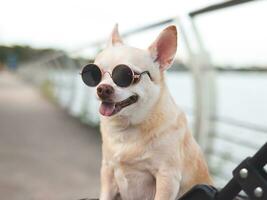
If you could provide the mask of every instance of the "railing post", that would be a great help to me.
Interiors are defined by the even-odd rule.
[[[194,126],[196,139],[201,146],[206,155],[212,148],[212,135],[215,134],[215,125],[212,119],[216,114],[216,86],[215,71],[211,63],[209,55],[205,48],[203,43],[199,34],[193,18],[191,16],[191,22],[192,28],[198,47],[198,51],[197,55],[193,59],[193,72],[195,91],[195,122]]]

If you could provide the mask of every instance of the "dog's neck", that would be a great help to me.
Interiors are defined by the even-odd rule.
[[[154,106],[152,108],[142,120],[138,123],[133,123],[126,117],[119,116],[112,118],[101,118],[101,127],[105,127],[105,131],[111,130],[117,132],[129,132],[132,130],[137,130],[148,137],[156,134],[160,134],[164,129],[174,123],[180,113],[173,99],[170,94],[165,82],[162,82],[160,95]]]

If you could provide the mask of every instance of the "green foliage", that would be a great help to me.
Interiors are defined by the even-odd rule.
[[[21,46],[17,45],[11,46],[1,46],[0,44],[0,68],[5,65],[9,65],[10,63],[10,58],[15,58],[16,62],[16,65],[19,65],[24,62],[38,61],[40,59],[44,57],[48,57],[53,55],[60,54],[60,57],[57,58],[57,62],[61,64],[61,66],[67,68],[71,65],[71,67],[82,68],[80,67],[88,63],[93,62],[93,60],[81,58],[82,57],[73,58],[63,51],[55,49],[38,49],[27,46]]]
[[[29,61],[31,60],[35,60],[45,55],[57,53],[61,52],[63,51],[52,49],[48,49],[50,48],[44,49],[37,49],[27,46],[23,46],[16,45],[12,46],[0,46],[0,63],[7,64],[9,56],[15,56],[17,60],[18,63],[23,62]]]

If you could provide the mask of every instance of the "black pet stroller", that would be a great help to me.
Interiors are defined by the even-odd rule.
[[[253,157],[249,157],[244,160],[237,168],[233,170],[233,178],[227,183],[225,187],[219,190],[211,186],[205,185],[198,185],[194,187],[182,197],[177,200],[267,200],[267,168],[266,170],[267,162],[267,142]],[[245,192],[247,196],[242,195],[238,194],[242,191]],[[83,200],[98,200],[96,199],[80,199]]]
[[[249,157],[244,160],[237,168],[233,170],[233,178],[227,183],[225,187],[220,190],[210,186],[204,185],[198,185],[193,188],[182,197],[178,200],[234,200],[232,199],[241,200],[267,200],[267,168],[266,170],[267,162],[267,142],[253,157]],[[244,192],[249,196],[242,196],[238,194],[242,191]]]

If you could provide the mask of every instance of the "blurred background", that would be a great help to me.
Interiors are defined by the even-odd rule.
[[[177,104],[181,106],[187,114],[191,129],[202,148],[217,186],[221,187],[230,179],[232,169],[246,157],[254,154],[258,148],[267,141],[267,30],[266,22],[267,14],[267,1],[237,0],[226,1],[216,0],[178,0],[153,1],[119,1],[51,0],[41,1],[27,0],[21,1],[15,0],[1,1],[0,16],[0,193],[1,199],[20,199],[35,200],[93,198],[99,195],[99,172],[101,157],[101,142],[98,126],[99,122],[98,105],[91,90],[82,83],[79,73],[83,65],[93,61],[95,56],[105,45],[115,23],[119,23],[120,31],[126,43],[139,48],[147,48],[164,27],[173,24],[177,26],[179,34],[179,44],[177,56],[173,66],[167,73],[167,82]]]

